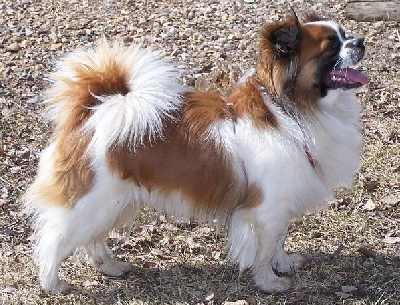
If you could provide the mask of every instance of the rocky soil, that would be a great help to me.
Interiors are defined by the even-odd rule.
[[[370,76],[371,81],[359,94],[362,102],[364,146],[361,172],[354,178],[354,189],[340,192],[329,210],[297,220],[292,226],[287,246],[289,250],[313,255],[310,264],[295,276],[295,287],[286,294],[270,295],[257,291],[247,274],[239,275],[236,267],[227,260],[224,246],[225,236],[223,230],[198,224],[175,224],[162,215],[154,216],[146,210],[132,229],[114,234],[109,243],[119,258],[134,263],[135,271],[124,279],[115,279],[102,276],[87,264],[81,254],[69,259],[62,268],[62,276],[78,288],[71,295],[51,296],[39,290],[36,268],[31,261],[30,229],[29,222],[22,214],[20,196],[34,176],[40,151],[49,140],[51,128],[42,115],[41,92],[48,85],[46,75],[53,70],[56,59],[71,50],[90,46],[102,36],[121,39],[128,43],[134,42],[160,49],[184,70],[182,81],[190,86],[208,79],[215,87],[225,86],[240,73],[253,66],[256,52],[258,29],[263,22],[280,19],[288,13],[287,1],[248,0],[194,1],[184,0],[88,1],[0,0],[0,304],[223,304],[227,305],[280,304],[350,304],[355,305],[400,304],[400,148],[399,144],[400,82],[400,24],[393,22],[357,22],[344,18],[342,1],[291,1],[299,14],[312,10],[336,19],[350,31],[366,37],[367,55],[360,68]]]

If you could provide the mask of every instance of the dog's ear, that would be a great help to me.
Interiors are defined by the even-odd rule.
[[[271,41],[274,48],[277,53],[282,56],[286,56],[290,55],[296,51],[299,40],[299,36],[300,30],[296,23],[289,23],[284,26],[271,34]]]
[[[296,53],[299,44],[301,31],[301,25],[296,15],[293,10],[292,16],[288,17],[285,21],[278,22],[268,25],[263,28],[261,40],[265,48],[270,48],[274,55],[281,57],[289,57]]]

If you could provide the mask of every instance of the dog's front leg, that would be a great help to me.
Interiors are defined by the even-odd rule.
[[[306,262],[306,258],[300,254],[294,253],[287,253],[284,249],[284,245],[287,235],[287,227],[279,240],[272,261],[272,266],[274,270],[280,274],[286,274],[290,275],[294,273],[300,269]]]
[[[289,218],[287,214],[269,209],[266,205],[261,206],[249,209],[240,209],[233,213],[229,236],[230,246],[230,253],[233,258],[238,261],[241,270],[248,268],[252,269],[254,273],[254,281],[259,288],[267,292],[281,292],[287,290],[291,285],[291,280],[286,277],[281,277],[275,274],[272,267],[272,260],[281,237],[285,232]]]

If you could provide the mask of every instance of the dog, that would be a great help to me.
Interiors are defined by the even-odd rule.
[[[112,276],[120,276],[131,270],[131,265],[114,259],[105,241],[111,230],[131,223],[141,207],[147,206],[186,220],[209,221],[226,227],[228,231],[229,254],[242,271],[251,267],[256,287],[270,293],[286,291],[291,285],[289,274],[301,267],[305,259],[297,254],[287,254],[283,248],[289,222],[294,218],[327,206],[327,202],[334,197],[333,190],[339,186],[351,186],[353,176],[359,167],[361,135],[359,119],[361,106],[353,90],[367,83],[368,77],[351,67],[362,59],[365,51],[364,40],[348,35],[336,22],[313,17],[300,21],[294,13],[281,20],[262,26],[256,66],[243,76],[228,94],[185,87],[179,81],[180,71],[157,51],[104,40],[92,49],[72,52],[60,61],[56,72],[51,76],[53,83],[46,95],[49,116],[55,128],[50,143],[41,154],[37,176],[25,195],[26,206],[33,217],[35,247],[34,258],[39,267],[39,276],[42,289],[54,293],[65,292],[71,287],[58,277],[59,266],[76,248],[85,247],[90,261],[100,272]]]

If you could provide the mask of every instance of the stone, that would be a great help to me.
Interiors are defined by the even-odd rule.
[[[374,211],[376,209],[376,205],[372,199],[368,199],[366,203],[363,207],[364,210],[370,211]]]
[[[19,44],[15,42],[13,43],[9,44],[11,45],[6,46],[6,50],[10,52],[16,52],[20,50],[21,49]]]

